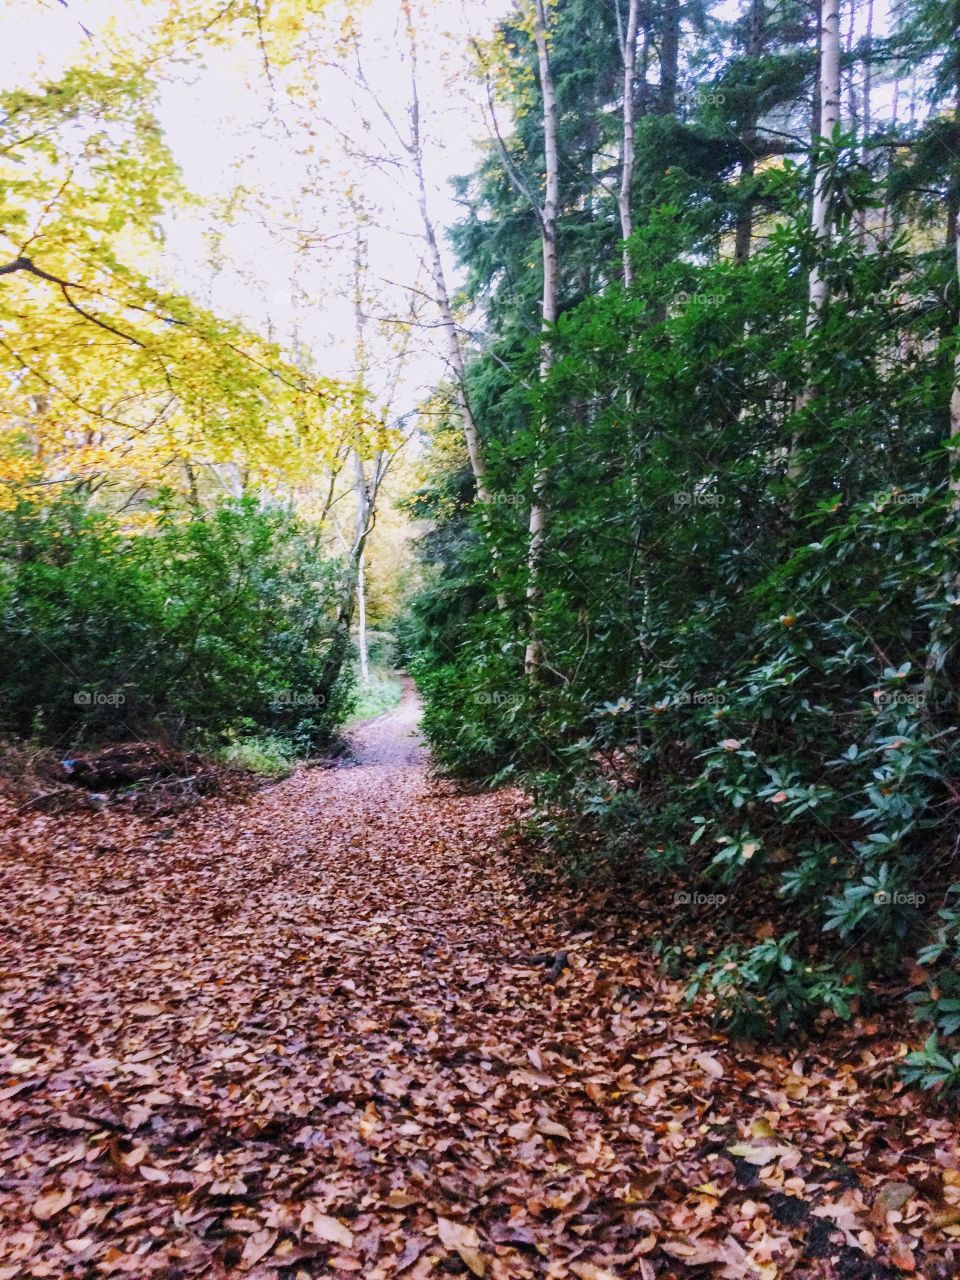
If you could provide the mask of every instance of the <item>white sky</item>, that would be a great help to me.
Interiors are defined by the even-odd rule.
[[[408,175],[391,163],[373,167],[348,158],[345,145],[384,156],[399,153],[398,144],[372,101],[354,88],[316,41],[306,50],[312,65],[271,66],[274,89],[268,81],[260,48],[250,32],[229,46],[203,49],[203,55],[161,67],[160,122],[189,189],[204,202],[165,219],[166,249],[163,265],[172,285],[189,291],[217,311],[240,317],[278,339],[306,347],[320,372],[333,376],[351,374],[354,344],[352,215],[343,194],[352,183],[369,209],[367,310],[372,316],[407,315],[408,290],[422,276],[420,222]],[[458,218],[448,179],[473,168],[486,133],[479,107],[481,95],[464,77],[467,34],[489,35],[510,0],[428,0],[421,9],[419,77],[432,212],[438,224],[446,227]],[[165,0],[68,0],[8,0],[0,13],[0,86],[11,89],[54,77],[78,59],[106,60],[114,24],[124,42],[143,37]],[[390,115],[405,128],[410,79],[396,0],[372,0],[363,6],[332,0],[325,12],[337,20],[347,7],[362,29],[365,74]],[[444,374],[431,311],[414,335],[393,411],[406,413]],[[368,327],[373,385],[383,392],[397,363],[392,345],[383,332],[399,335],[400,326]],[[224,218],[223,207],[240,187],[250,194],[236,201],[233,226]],[[299,78],[310,83],[310,102],[285,92]]]

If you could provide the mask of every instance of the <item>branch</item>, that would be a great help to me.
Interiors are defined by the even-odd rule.
[[[64,298],[69,306],[88,321],[122,339],[127,341],[140,348],[146,350],[145,344],[135,337],[119,330],[80,307],[71,297],[66,283],[59,281],[59,287]],[[52,279],[48,275],[46,279]]]
[[[479,60],[484,69],[485,88],[493,133],[502,162],[510,180],[518,191],[529,203],[542,229],[544,224],[544,215],[542,207],[510,157],[499,128],[490,78],[482,52],[477,41],[472,39],[472,44]]]
[[[86,287],[63,279],[36,266],[30,258],[21,255],[10,263],[0,266],[0,276],[20,271],[24,271],[46,281],[56,284],[59,288],[69,306],[89,322],[142,349],[146,349],[145,344],[135,337],[117,329],[105,321],[86,311],[76,303],[69,293],[69,289],[82,289]]]
[[[24,371],[34,377],[49,389],[55,392],[80,411],[97,420],[108,422],[127,430],[140,430],[133,424],[114,417],[99,410],[88,407],[69,393],[65,388],[57,384],[26,362],[22,356],[0,337],[0,348],[8,353]]]

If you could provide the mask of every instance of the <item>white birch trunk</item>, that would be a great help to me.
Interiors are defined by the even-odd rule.
[[[820,96],[820,128],[821,140],[829,141],[840,118],[840,0],[822,0],[821,21]],[[811,229],[822,246],[829,240],[828,208],[829,204],[829,172],[821,156],[817,164],[811,216]],[[827,298],[827,286],[819,263],[815,263],[809,275],[809,302],[806,331],[809,336],[817,326],[820,312]]]
[[[434,287],[434,296],[445,341],[447,362],[453,382],[454,395],[478,500],[486,505],[491,499],[484,448],[469,399],[466,383],[466,362],[460,335],[450,300],[435,224],[430,209],[424,170],[416,36],[409,0],[403,0],[402,9],[407,32],[411,67],[409,112],[410,120],[410,142],[404,145],[413,167],[417,200],[427,252],[429,268]],[[506,597],[499,585],[495,592],[498,609],[503,614],[507,609]],[[499,578],[498,555],[491,541],[491,556],[495,578]]]
[[[830,239],[829,213],[829,168],[823,158],[823,143],[829,142],[840,119],[840,0],[821,0],[820,72],[819,77],[819,138],[812,139],[815,157],[814,187],[811,214],[811,228],[817,243],[818,255]],[[821,264],[818,260],[810,270],[808,281],[808,305],[805,332],[809,341],[820,322],[820,314],[827,299],[828,288]],[[787,470],[788,479],[793,485],[800,479],[799,442],[795,436],[791,444]],[[814,385],[809,381],[797,399],[795,410],[802,410],[814,396]]]
[[[361,683],[367,684],[369,680],[368,653],[367,645],[366,624],[365,579],[365,553],[361,549],[357,570],[357,600],[358,622],[358,648]]]
[[[952,511],[955,517],[960,517],[960,343],[958,345],[954,361],[954,377],[950,403],[950,433],[952,442],[948,450],[949,483]],[[960,219],[958,219],[955,234],[956,266],[958,283],[960,287]]]
[[[556,103],[547,40],[546,0],[535,0],[534,32],[543,105],[543,123],[545,162],[545,194],[540,216],[543,269],[541,346],[540,351],[540,380],[545,383],[553,364],[553,330],[557,320],[558,298],[558,258],[556,233],[559,202],[559,171]],[[542,599],[541,566],[547,519],[546,487],[549,475],[541,457],[545,425],[542,421],[539,425],[540,448],[535,471],[528,529],[529,535],[527,559],[528,578],[527,595],[530,632],[525,654],[525,672],[535,679],[543,663],[543,649],[539,629]]]
[[[409,2],[402,6],[407,29],[411,66],[410,99],[410,142],[407,149],[413,168],[417,191],[417,202],[428,252],[428,263],[447,352],[447,361],[454,384],[454,393],[478,497],[485,503],[490,497],[484,451],[466,390],[464,353],[450,300],[435,224],[430,211],[424,170],[416,38]]]
[[[868,156],[867,145],[872,123],[872,75],[874,12],[874,0],[868,0],[866,30],[866,51],[863,63],[864,73],[862,103],[861,162],[866,163]],[[866,247],[868,239],[868,212],[865,210],[857,215],[858,237],[859,243]]]
[[[622,156],[618,206],[622,239],[627,242],[633,231],[631,199],[631,193],[635,162],[634,128],[635,122],[634,84],[637,44],[639,0],[629,0],[627,23],[621,44],[623,71]],[[623,279],[625,287],[630,288],[633,278],[633,268],[626,242],[623,249]],[[619,22],[619,0],[616,1]]]

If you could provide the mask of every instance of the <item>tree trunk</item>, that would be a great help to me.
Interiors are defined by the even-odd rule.
[[[840,0],[821,0],[820,19],[820,66],[817,121],[817,132],[812,139],[811,153],[814,172],[813,197],[811,211],[811,228],[817,244],[817,257],[808,276],[808,307],[805,333],[808,341],[816,331],[828,294],[828,288],[820,257],[830,238],[829,213],[829,169],[823,158],[823,144],[830,141],[840,118]],[[800,443],[795,434],[791,444],[787,473],[788,480],[794,485],[800,480]],[[815,385],[809,380],[795,403],[795,411],[802,410],[815,395]]]
[[[949,454],[950,477],[949,484],[952,497],[952,507],[955,516],[960,516],[960,343],[954,359],[954,379],[950,404],[950,427],[951,443]],[[960,225],[954,212],[953,224],[958,284],[960,289]]]
[[[734,260],[736,264],[745,264],[749,259],[752,245],[753,207],[749,196],[741,206],[737,218],[734,249]],[[749,13],[749,28],[745,50],[750,57],[759,57],[763,50],[765,41],[766,13],[765,8],[766,0],[752,0]],[[757,138],[756,116],[754,114],[744,128],[740,140],[745,154],[740,166],[740,187],[746,186],[754,176],[756,163],[755,150]]]
[[[453,382],[455,402],[460,419],[477,497],[484,504],[491,500],[484,447],[469,400],[466,383],[466,362],[459,332],[451,304],[435,225],[430,209],[424,171],[416,37],[409,0],[403,0],[402,7],[409,45],[411,73],[409,115],[410,119],[410,142],[406,149],[412,162],[417,188],[417,201],[428,252],[429,269],[433,280],[435,299],[445,340],[448,365]],[[499,586],[496,591],[496,602],[501,614],[507,610],[507,599]],[[500,579],[497,553],[491,542],[491,556],[495,578]]]
[[[663,27],[661,35],[660,68],[660,85],[658,110],[661,115],[675,115],[678,75],[681,15],[680,0],[666,0],[663,12]]]
[[[624,242],[623,253],[623,280],[626,288],[630,288],[633,278],[632,266],[628,242],[633,230],[631,200],[632,183],[635,164],[634,131],[634,116],[635,110],[634,87],[638,24],[639,0],[629,0],[629,5],[626,29],[622,34],[621,47],[623,67],[622,160],[618,205],[622,238]],[[616,0],[618,25],[620,20],[619,0]]]
[[[951,498],[951,511],[955,521],[960,520],[960,340],[956,340],[954,363],[954,375],[950,401],[950,444],[948,450],[948,481]],[[960,211],[957,206],[960,201],[960,177],[955,170],[947,202],[947,243],[954,251],[957,287],[960,292]],[[954,121],[960,127],[960,85],[958,88],[954,111]],[[956,325],[956,309],[953,318]]]
[[[864,76],[862,101],[861,162],[866,163],[868,156],[868,144],[872,121],[873,38],[874,16],[874,0],[867,0],[866,48],[863,60]],[[858,240],[861,245],[866,247],[868,235],[868,211],[864,210],[857,215]]]
[[[557,138],[557,110],[547,40],[546,0],[535,0],[534,36],[537,50],[539,76],[542,96],[545,167],[545,196],[540,215],[543,276],[541,308],[542,318],[539,373],[541,383],[546,382],[553,364],[553,331],[557,321],[558,289],[557,221],[559,202],[559,168]],[[541,575],[547,516],[546,492],[548,472],[543,460],[546,424],[542,420],[538,425],[538,445],[529,522],[527,603],[529,616],[529,636],[525,654],[525,671],[533,680],[538,677],[543,661],[543,649],[540,631],[540,616],[543,594]]]
[[[383,451],[377,451],[372,462],[372,471],[369,477],[359,447],[359,441],[350,451],[353,468],[353,489],[355,501],[355,514],[352,538],[347,544],[346,575],[329,650],[317,691],[324,699],[329,698],[349,652],[350,634],[355,608],[361,606],[362,627],[365,627],[365,603],[362,584],[365,545],[374,524],[378,494],[391,460]],[[357,220],[355,236],[354,273],[355,365],[356,380],[363,394],[367,388],[368,362],[365,335],[366,316],[364,310],[363,283],[366,266],[367,244],[362,231],[363,221],[363,208],[356,202],[354,207]],[[364,402],[362,396],[358,404],[358,413],[364,413]]]
[[[811,229],[822,246],[828,242],[830,233],[828,222],[829,198],[829,173],[822,159],[822,142],[830,140],[840,119],[840,0],[822,0],[821,20],[820,99],[819,139],[815,141],[816,168],[811,217]],[[815,263],[809,275],[809,303],[806,334],[812,333],[818,323],[819,315],[827,296],[827,286],[819,263]]]
[[[434,221],[430,211],[424,171],[416,39],[409,2],[405,0],[402,7],[407,28],[411,65],[410,103],[410,143],[407,149],[413,166],[417,189],[417,201],[428,251],[429,268],[433,280],[436,302],[447,350],[447,359],[454,384],[454,392],[478,497],[485,503],[490,496],[486,479],[487,471],[483,447],[468,398],[465,379],[465,360],[448,290]]]
[[[932,712],[940,701],[939,694],[945,685],[949,688],[951,682],[944,679],[944,668],[951,650],[955,652],[956,640],[950,641],[954,626],[948,613],[937,618],[932,628],[924,675],[924,702],[928,713]],[[956,528],[960,523],[960,341],[956,341],[949,411],[949,443],[947,453],[949,508],[947,519]],[[960,226],[954,205],[948,215],[955,251],[957,285],[960,289]],[[942,589],[945,597],[960,595],[960,572],[949,571],[943,576]],[[955,114],[960,121],[960,103]]]
[[[867,11],[866,40],[866,49],[864,59],[864,79],[862,109],[862,157],[866,157],[866,143],[872,124],[871,114],[872,110],[873,50],[874,10],[874,0],[868,0]]]
[[[859,124],[859,106],[856,81],[856,73],[855,63],[852,57],[856,15],[854,7],[851,3],[846,38],[846,54],[848,62],[847,79],[847,107],[851,130],[856,134]]]
[[[368,655],[366,628],[365,567],[365,552],[361,551],[357,568],[357,604],[358,626],[358,649],[361,683],[366,684],[369,680]]]
[[[649,19],[644,24],[644,36],[641,48],[639,83],[636,113],[638,117],[645,117],[649,111],[650,86],[648,81],[650,57],[651,29]]]
[[[459,415],[478,498],[484,503],[490,500],[484,451],[467,393],[465,375],[465,362],[460,339],[449,296],[435,228],[429,209],[421,156],[418,148],[414,164],[418,190],[418,201],[428,252],[429,264],[434,286],[436,303],[445,340],[448,365],[453,382],[456,405]]]

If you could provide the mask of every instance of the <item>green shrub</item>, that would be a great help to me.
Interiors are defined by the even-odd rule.
[[[439,766],[460,776],[519,780],[535,799],[535,829],[564,868],[633,888],[662,881],[723,887],[732,937],[749,938],[761,910],[774,935],[760,947],[740,946],[699,977],[725,1024],[742,1032],[779,1034],[846,1014],[852,989],[891,977],[903,960],[925,953],[933,991],[917,1007],[945,1036],[957,1033],[956,920],[936,913],[955,877],[960,828],[958,519],[946,455],[956,327],[955,264],[945,251],[916,252],[900,237],[865,247],[848,215],[838,221],[827,266],[831,297],[815,330],[806,332],[807,211],[796,169],[777,175],[783,216],[740,265],[695,243],[692,211],[662,203],[633,236],[635,289],[614,284],[562,312],[556,327],[549,379],[536,378],[535,343],[503,341],[499,362],[480,357],[470,383],[489,411],[491,503],[470,515],[462,498],[464,469],[437,471],[419,501],[434,525],[424,543],[425,582],[403,634],[425,703],[424,726]],[[525,524],[539,440],[535,423],[547,421],[548,515],[536,622],[547,659],[536,682],[524,679],[523,654],[529,631]],[[856,207],[858,176],[840,172],[837,197]],[[704,304],[649,307],[678,289]],[[815,398],[803,401],[811,369],[817,370]]]
[[[793,950],[798,935],[794,930],[777,939],[770,939],[746,950],[728,949],[697,967],[685,991],[689,1004],[701,993],[709,996],[715,1022],[735,1035],[756,1038],[771,1035],[781,1040],[791,1032],[810,1029],[827,1015],[844,1021],[851,1016],[851,998],[860,994],[860,984],[853,972],[841,977],[829,966],[809,964]]]
[[[184,515],[165,503],[156,508],[154,528],[137,534],[125,533],[116,521],[69,500],[46,506],[25,502],[0,520],[0,725],[6,733],[70,742],[162,735],[172,739],[215,744],[225,731],[267,732],[282,736],[304,754],[327,740],[349,706],[349,676],[330,689],[321,687],[325,656],[334,640],[334,620],[340,582],[340,568],[321,553],[314,532],[285,512],[248,501],[224,501],[212,513]]]
[[[274,735],[261,735],[238,738],[216,752],[217,758],[224,764],[268,776],[283,775],[294,767],[300,758],[294,745],[290,740]]]

